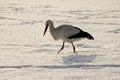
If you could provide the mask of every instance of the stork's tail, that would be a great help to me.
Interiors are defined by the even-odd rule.
[[[90,40],[94,40],[94,38],[90,33],[86,32],[84,32],[84,36],[88,39]]]

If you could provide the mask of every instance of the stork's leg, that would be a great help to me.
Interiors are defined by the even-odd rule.
[[[75,47],[73,43],[71,41],[71,45],[72,43],[74,54],[76,52],[75,49]]]
[[[59,53],[64,47],[64,42],[65,44],[64,40],[61,48],[58,52]]]

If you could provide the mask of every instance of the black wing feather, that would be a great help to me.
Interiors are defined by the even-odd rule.
[[[94,39],[91,34],[90,34],[87,32],[85,32],[78,28],[80,31],[80,32],[76,34],[69,37],[69,39],[73,39],[80,38],[87,38],[91,40],[92,39]],[[77,28],[77,27],[76,26],[76,28]]]

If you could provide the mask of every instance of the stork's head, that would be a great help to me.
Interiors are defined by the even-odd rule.
[[[44,32],[43,36],[44,36],[49,26],[53,26],[53,22],[51,20],[47,20],[45,23],[46,26]]]

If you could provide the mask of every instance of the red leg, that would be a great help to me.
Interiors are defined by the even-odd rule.
[[[75,47],[73,43],[71,41],[71,45],[72,43],[74,54],[76,52],[75,49]]]
[[[61,48],[58,52],[58,53],[64,48],[64,44],[65,42],[63,40],[63,44]]]

